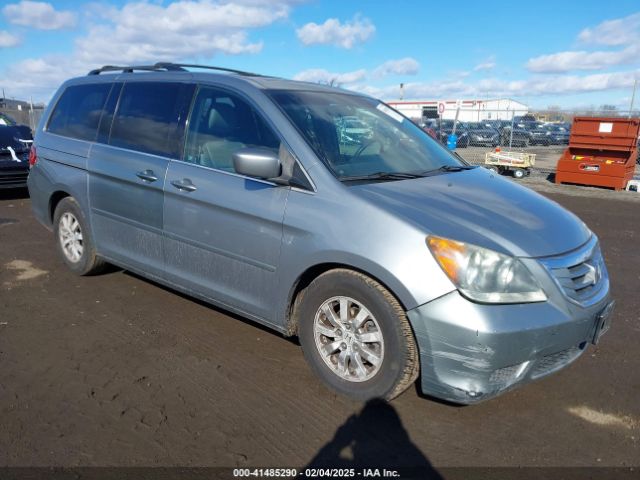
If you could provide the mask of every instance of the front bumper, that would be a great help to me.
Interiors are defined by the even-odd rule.
[[[455,291],[407,312],[419,346],[421,369],[421,390],[426,394],[459,404],[472,404],[494,397],[508,390],[553,373],[577,359],[593,339],[598,327],[597,317],[610,302],[608,291],[598,302],[586,308],[564,302],[556,303],[552,301],[531,304],[487,305],[473,303]]]

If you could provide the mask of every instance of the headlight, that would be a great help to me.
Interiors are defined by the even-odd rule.
[[[429,235],[427,239],[427,245],[444,272],[456,286],[462,295],[474,301],[485,303],[524,303],[545,301],[547,297],[536,280],[526,267],[518,258],[509,256],[484,248],[444,238]]]

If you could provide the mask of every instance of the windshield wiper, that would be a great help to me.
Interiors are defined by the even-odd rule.
[[[423,176],[431,175],[441,173],[457,172],[477,168],[477,166],[469,165],[443,165],[441,167],[423,172],[422,173]]]
[[[424,175],[416,173],[396,172],[376,172],[371,174],[363,175],[347,176],[337,177],[341,181],[351,181],[374,180],[389,181],[420,178],[424,176]]]

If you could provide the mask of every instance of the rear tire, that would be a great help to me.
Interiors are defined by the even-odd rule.
[[[298,332],[304,355],[312,370],[329,387],[341,394],[364,401],[376,398],[390,400],[399,395],[416,380],[419,370],[418,353],[413,333],[403,308],[388,290],[377,282],[361,273],[345,269],[335,269],[320,275],[304,291],[295,313],[298,324]]]
[[[513,170],[513,177],[517,179],[522,179],[525,175],[525,170],[518,168]]]
[[[79,275],[92,275],[103,271],[106,263],[97,256],[91,233],[84,215],[76,200],[72,197],[66,197],[59,202],[54,213],[53,224],[57,250],[64,262],[70,270]]]

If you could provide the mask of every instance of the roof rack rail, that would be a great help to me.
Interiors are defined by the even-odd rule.
[[[221,67],[193,64],[181,64],[166,62],[158,62],[158,63],[151,65],[120,66],[106,65],[100,68],[92,70],[87,75],[98,75],[105,72],[113,72],[120,71],[124,73],[132,73],[136,71],[187,71],[186,68],[195,68],[208,69],[233,73],[245,76],[261,76],[263,75],[244,71]]]
[[[92,70],[87,75],[98,75],[105,72],[109,72],[120,71],[124,73],[131,73],[135,71],[170,71],[168,70],[177,71],[186,71],[182,68],[174,67],[170,64],[163,64],[161,65],[158,64],[154,65],[143,65],[121,66],[106,65],[100,68]]]
[[[255,73],[239,70],[222,67],[213,66],[196,64],[167,63],[160,62],[153,65],[158,68],[175,69],[194,68],[206,69],[229,72],[234,73],[245,76],[263,76],[263,75]]]

